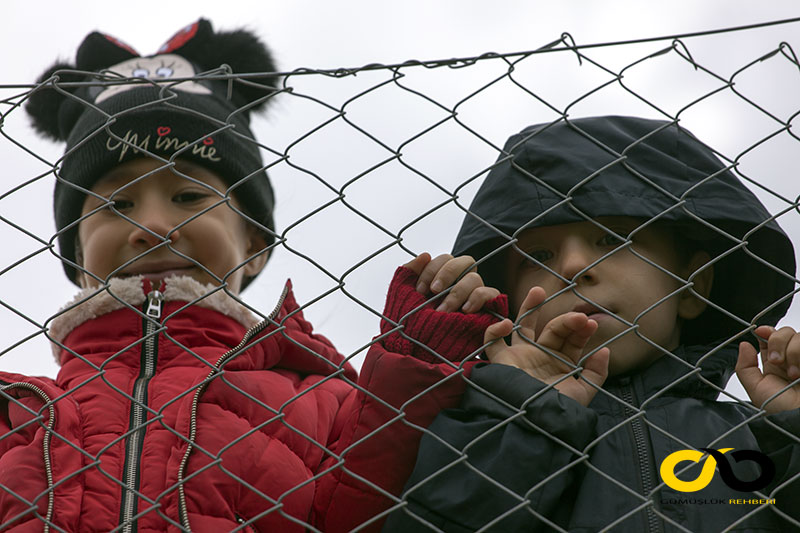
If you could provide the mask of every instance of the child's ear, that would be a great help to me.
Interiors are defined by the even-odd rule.
[[[711,259],[708,253],[704,251],[697,251],[693,256],[686,267],[684,274],[684,279],[693,275],[692,280],[693,284],[692,289],[694,293],[690,290],[684,290],[680,295],[680,300],[678,310],[678,316],[685,320],[690,320],[695,318],[701,314],[707,306],[705,301],[695,296],[694,292],[706,299],[709,297],[713,282],[713,265],[708,264]]]
[[[272,250],[261,253],[262,254],[255,256],[267,248],[267,244],[263,232],[251,224],[247,224],[247,239],[248,247],[246,251],[247,257],[254,257],[249,260],[242,270],[245,276],[250,277],[255,277],[264,267]]]

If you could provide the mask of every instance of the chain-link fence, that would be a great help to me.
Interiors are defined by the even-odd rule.
[[[23,108],[35,93],[93,87],[100,91],[138,81],[112,74],[89,81],[64,70],[38,86],[20,80],[1,86],[2,149],[12,163],[0,199],[0,236],[5,244],[0,274],[3,370],[0,490],[2,529],[66,531],[150,530],[203,531],[378,530],[391,513],[395,530],[713,531],[758,528],[786,531],[800,526],[794,507],[800,470],[797,405],[773,416],[751,406],[739,384],[724,386],[733,367],[728,341],[785,312],[795,289],[794,254],[776,241],[750,251],[748,241],[777,221],[792,241],[798,233],[794,120],[800,86],[800,64],[790,43],[746,47],[750,30],[582,46],[568,34],[531,52],[320,71],[299,70],[283,74],[268,96],[270,109],[250,123],[275,193],[274,229],[248,208],[240,185],[222,182],[180,162],[193,154],[210,161],[239,110],[194,138],[174,138],[166,124],[146,141],[122,127],[126,111],[107,115],[91,137],[103,136],[106,150],[141,155],[127,173],[80,190],[64,178],[61,150],[32,137]],[[693,213],[686,192],[660,191],[671,200],[654,215],[623,228],[574,199],[599,179],[601,166],[578,176],[575,187],[555,192],[556,202],[509,231],[470,205],[486,175],[508,164],[518,145],[504,146],[505,138],[532,124],[546,125],[525,135],[525,143],[578,116],[627,115],[681,124],[709,146],[725,167],[698,180],[711,185],[731,171],[771,213],[741,233],[694,214],[698,242],[725,241],[690,277],[677,274],[637,246],[637,237],[679,211]],[[680,284],[629,316],[583,293],[585,315],[606,314],[622,331],[571,359],[541,340],[521,336],[569,368],[546,385],[481,364],[485,329],[506,311],[495,299],[480,313],[436,312],[442,298],[418,287],[407,269],[389,284],[393,270],[423,251],[450,251],[464,217],[492,230],[496,241],[480,255],[479,269],[514,254],[558,278],[562,286],[535,307],[581,291],[580,278],[626,252]],[[601,390],[589,384],[599,416],[555,394],[618,337],[636,338],[662,362],[683,361],[677,373],[647,389],[623,370]],[[734,324],[691,360],[638,329],[690,286],[693,295]],[[611,247],[568,276],[526,243],[524,230],[547,226],[556,208],[566,208]],[[771,295],[745,318],[700,289],[701,273],[736,253],[763,267],[732,282],[728,302]],[[52,187],[58,181],[88,197],[77,220],[56,231],[51,222]],[[223,67],[179,82],[264,85],[265,73],[231,74]],[[74,289],[62,277],[59,238],[69,234],[77,253],[67,259],[84,291],[64,306]],[[770,472],[761,458],[724,459],[724,448],[753,451],[776,468],[769,482],[737,491],[732,480],[760,481]],[[623,165],[627,151],[648,143],[659,127],[635,138],[603,165]],[[677,458],[697,467],[664,471],[670,452],[708,451]],[[752,205],[718,205],[731,220],[748,220]],[[240,298],[237,285],[259,272],[247,270],[269,256],[269,263]],[[787,370],[787,395],[769,394],[774,405],[797,389],[797,375]],[[154,197],[170,199],[166,210],[135,211]],[[149,270],[189,276],[162,284]],[[643,170],[637,179],[654,189],[664,188]],[[762,277],[775,275],[782,292],[765,287]],[[545,188],[553,185],[523,168],[526,178]],[[173,156],[159,157],[157,143],[173,145]],[[256,249],[239,244],[252,241],[248,227],[259,229]],[[682,484],[705,479],[709,493]],[[487,280],[508,284],[509,273],[485,276]],[[606,143],[579,125],[580,138]],[[510,293],[512,317],[524,298]],[[171,87],[154,103],[170,105]],[[73,155],[91,143],[72,143]],[[297,286],[294,293],[283,280],[290,275]],[[790,307],[784,323],[796,324]]]

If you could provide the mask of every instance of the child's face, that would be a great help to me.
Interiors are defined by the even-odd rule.
[[[161,280],[171,275],[187,275],[202,283],[220,285],[219,279],[226,279],[229,289],[238,294],[243,277],[256,275],[267,260],[264,253],[238,268],[245,260],[265,247],[265,242],[256,229],[225,203],[216,191],[223,193],[227,188],[223,180],[213,171],[187,161],[177,160],[175,170],[191,177],[201,183],[194,183],[151,159],[141,158],[119,165],[103,176],[92,189],[95,194],[114,201],[116,210],[137,223],[137,225],[107,208],[100,209],[81,221],[79,227],[79,261],[84,269],[102,280],[139,274],[152,280]],[[92,196],[86,196],[82,212],[84,217],[105,203]],[[83,287],[97,285],[96,278],[82,272],[80,282]],[[136,179],[152,171],[154,173],[138,181]],[[169,248],[164,242],[164,238],[170,239]],[[237,202],[231,198],[231,203],[238,207]]]
[[[687,262],[675,249],[673,232],[651,225],[634,234],[632,247],[620,249],[590,268],[593,263],[623,243],[589,221],[524,230],[519,236],[518,247],[567,280],[575,280],[574,290],[567,290],[541,307],[536,325],[536,337],[551,319],[572,311],[583,312],[598,323],[598,329],[587,345],[585,353],[630,328],[624,322],[597,308],[604,308],[625,321],[637,324],[641,335],[668,351],[679,345],[681,319],[692,319],[701,313],[705,305],[686,291],[662,300],[684,285],[661,269],[665,269],[685,279],[708,257],[703,251]],[[506,279],[513,280],[510,290],[512,308],[517,310],[531,287],[543,287],[549,297],[566,287],[566,283],[553,274],[517,253],[512,253]],[[629,331],[606,346],[610,348],[609,375],[621,374],[647,365],[663,353],[633,332]],[[597,221],[624,238],[641,225],[637,219],[626,217],[601,217]],[[637,256],[634,251],[658,265],[660,269]],[[703,295],[698,275],[696,289]],[[576,292],[591,302],[583,301]],[[710,269],[707,281],[710,289]]]

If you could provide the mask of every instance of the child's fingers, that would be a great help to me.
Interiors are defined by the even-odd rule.
[[[437,308],[437,311],[444,311],[446,312],[455,311],[462,307],[468,300],[471,294],[478,289],[484,286],[481,276],[475,272],[469,272],[460,279],[448,292],[444,299]]]
[[[759,326],[753,331],[757,338],[760,346],[762,350],[766,350],[768,338],[775,332],[775,328],[768,326]]]
[[[429,253],[425,252],[419,255],[403,266],[411,270],[418,276],[421,274],[425,266],[431,261],[431,257]]]
[[[610,350],[607,346],[598,350],[586,359],[583,366],[582,376],[596,386],[602,386],[608,375],[608,367],[610,355]]]
[[[584,313],[570,312],[552,319],[545,327],[537,340],[538,344],[551,350],[560,352],[576,363],[582,355],[585,345],[597,329],[597,322],[589,319]]]
[[[737,376],[748,394],[752,397],[752,394],[763,377],[762,373],[758,366],[758,353],[750,343],[746,342],[741,342],[739,346],[739,355],[735,369]]]
[[[517,317],[520,326],[519,333],[523,335],[530,340],[535,340],[536,336],[537,324],[539,314],[538,310],[533,310],[542,304],[546,298],[546,293],[543,288],[537,286],[530,289],[522,303],[518,312]],[[515,333],[514,341],[520,340]]]
[[[786,351],[791,340],[796,333],[791,327],[784,327],[773,332],[769,337],[767,341],[767,360],[764,362],[777,366],[782,366],[785,361]]]
[[[513,331],[513,322],[509,319],[505,319],[500,322],[490,325],[486,330],[484,336],[484,344],[491,343],[485,348],[485,352],[490,362],[498,362],[498,357],[501,352],[507,348],[507,346],[503,338]]]
[[[423,294],[427,295],[430,289],[430,284],[439,271],[446,263],[452,259],[451,254],[441,254],[427,263],[422,271],[419,275],[419,279],[416,288],[417,291]]]
[[[458,278],[466,271],[475,269],[475,260],[470,256],[461,256],[454,258],[449,255],[439,257],[449,257],[447,261],[443,262],[433,278],[430,285],[430,292],[437,294],[455,283]]]
[[[775,330],[775,329],[770,326],[759,326],[754,331],[759,346],[758,351],[760,352],[762,363],[767,365],[768,349],[768,340],[769,338]]]
[[[468,313],[476,312],[483,308],[486,303],[492,300],[500,295],[500,291],[492,287],[482,286],[472,291],[468,299],[464,304],[461,309],[463,312]]]
[[[794,334],[791,338],[785,352],[785,361],[784,366],[786,374],[791,382],[799,378],[800,378],[800,334]]]

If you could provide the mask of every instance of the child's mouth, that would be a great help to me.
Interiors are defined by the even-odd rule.
[[[581,302],[573,308],[573,312],[579,312],[585,314],[590,319],[597,321],[611,318],[613,312],[612,310],[604,311],[601,307],[585,302]]]
[[[151,281],[162,281],[168,277],[177,276],[189,276],[193,270],[193,266],[189,265],[171,265],[165,264],[157,265],[143,265],[125,272],[120,273],[119,277],[125,277],[140,276]]]
[[[152,272],[144,272],[140,274],[142,277],[151,281],[162,281],[168,277],[177,276],[188,276],[191,270],[188,266],[184,268],[169,269],[164,271]]]

